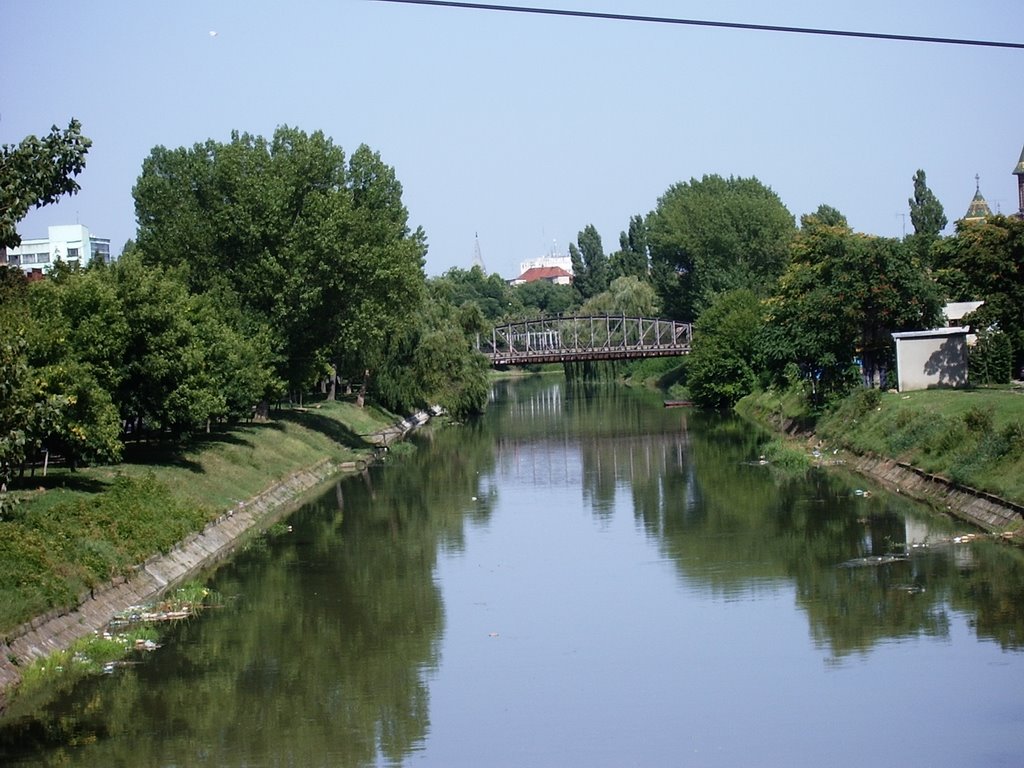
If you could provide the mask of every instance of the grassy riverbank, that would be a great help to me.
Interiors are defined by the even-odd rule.
[[[191,532],[200,530],[211,520],[295,472],[327,458],[341,463],[371,456],[373,447],[366,437],[394,425],[396,417],[373,407],[360,409],[350,402],[323,402],[304,409],[287,409],[273,413],[270,421],[246,424],[200,437],[183,447],[149,444],[129,445],[123,464],[82,469],[72,473],[61,467],[27,481],[14,494],[20,503],[0,523],[0,633],[5,634],[34,617],[55,609],[75,606],[84,592],[130,571],[153,554],[166,551]]]
[[[739,413],[772,428],[812,433],[833,449],[843,449],[859,455],[875,455],[905,462],[927,472],[1019,504],[1024,504],[1024,391],[1019,388],[934,390],[902,393],[861,390],[850,396],[834,409],[819,415],[812,414],[802,405],[803,399],[793,393],[761,392],[746,397],[736,406]]]

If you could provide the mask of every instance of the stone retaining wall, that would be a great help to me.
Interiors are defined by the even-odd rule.
[[[366,470],[366,460],[340,463],[325,459],[308,469],[296,472],[253,498],[228,511],[206,526],[203,531],[189,536],[168,553],[154,556],[135,569],[134,573],[83,595],[77,607],[52,611],[21,626],[0,641],[0,711],[4,705],[4,693],[21,681],[19,667],[68,648],[78,639],[103,628],[120,612],[130,607],[152,601],[170,587],[177,585],[233,551],[243,536],[283,515],[300,496],[339,473]],[[385,448],[442,412],[436,405],[428,411],[419,412],[378,433],[366,436],[367,442],[379,448]]]
[[[956,484],[944,478],[927,473],[908,464],[878,457],[858,457],[852,465],[857,471],[876,479],[889,488],[927,502],[956,516],[966,520],[989,532],[999,532],[1021,522],[1024,517],[1024,507],[988,493]]]
[[[181,583],[200,570],[230,553],[245,534],[270,521],[274,512],[283,513],[291,502],[340,471],[365,468],[365,462],[349,462],[344,465],[326,459],[313,467],[293,474],[247,502],[241,503],[207,525],[203,531],[191,535],[167,553],[155,556],[136,568],[134,573],[85,594],[74,609],[55,610],[34,619],[18,628],[0,644],[0,694],[20,680],[19,667],[68,648],[78,639],[105,627],[116,614],[132,606],[152,601],[168,588]]]

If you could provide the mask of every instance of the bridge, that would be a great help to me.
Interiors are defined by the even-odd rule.
[[[494,327],[489,338],[478,334],[476,349],[489,358],[493,366],[508,366],[547,363],[650,358],[686,355],[690,351],[692,331],[690,324],[661,319],[619,316],[606,316],[560,317],[516,322]]]

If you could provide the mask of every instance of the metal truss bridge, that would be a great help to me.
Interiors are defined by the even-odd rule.
[[[631,359],[685,355],[690,351],[692,328],[690,324],[661,319],[619,316],[586,316],[582,317],[560,317],[511,323],[495,327],[489,337],[477,335],[476,349],[489,358],[493,366],[509,366],[546,363]]]

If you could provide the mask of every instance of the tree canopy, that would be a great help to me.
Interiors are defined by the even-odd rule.
[[[22,140],[18,145],[0,145],[0,247],[17,247],[22,240],[15,227],[31,208],[51,204],[64,195],[75,194],[80,188],[74,177],[81,173],[85,166],[85,158],[92,141],[82,135],[80,122],[73,118],[65,130],[53,125],[49,134],[41,138],[31,135]]]
[[[944,240],[935,250],[935,274],[952,301],[982,300],[986,303],[968,319],[978,329],[997,328],[1009,337],[1013,360],[1013,372],[1018,375],[1024,367],[1024,219],[997,215],[980,222],[959,222],[956,236]]]
[[[371,149],[361,145],[346,162],[345,153],[320,131],[309,134],[287,126],[278,128],[271,139],[235,132],[227,144],[211,140],[186,149],[155,148],[145,162],[134,192],[139,229],[137,247],[146,263],[182,268],[191,291],[232,294],[241,310],[263,329],[277,359],[277,375],[296,386],[316,375],[331,360],[348,364],[353,371],[368,367],[381,356],[386,338],[422,301],[424,278],[422,270],[426,246],[422,230],[411,231],[395,172]]]
[[[702,179],[672,185],[658,201],[657,206],[647,219],[650,250],[656,281],[666,309],[676,319],[692,320],[711,304],[718,293],[737,288],[748,288],[761,295],[769,292],[786,266],[789,242],[796,231],[793,217],[775,193],[755,178],[724,177],[706,174]]]
[[[577,244],[569,243],[569,250],[573,271],[573,292],[579,304],[607,289],[609,284],[609,271],[608,258],[604,252],[601,238],[594,225],[588,225],[578,233]]]
[[[931,327],[938,320],[941,303],[937,289],[905,243],[896,239],[871,237],[852,232],[843,219],[838,219],[827,205],[814,214],[802,217],[802,228],[793,242],[791,262],[768,304],[769,323],[761,346],[778,373],[789,363],[795,363],[820,398],[844,390],[851,383],[850,376],[856,357],[861,357],[867,379],[885,385],[886,373],[892,357],[892,331]]]

